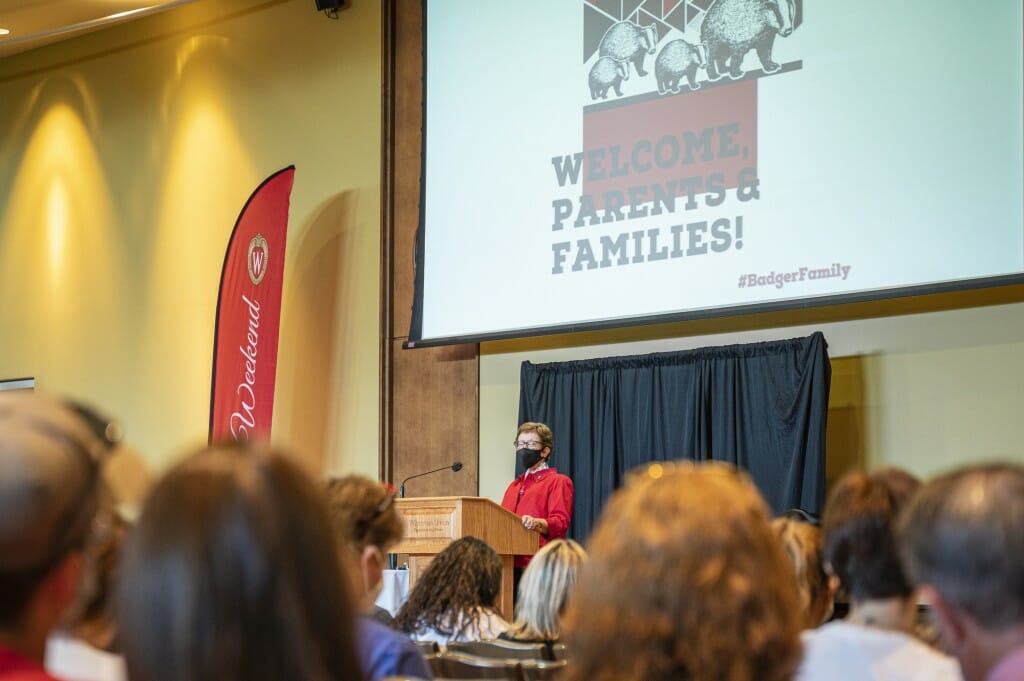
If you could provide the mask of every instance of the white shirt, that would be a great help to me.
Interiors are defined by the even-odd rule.
[[[448,637],[433,629],[418,631],[412,635],[413,639],[419,641],[434,641],[445,647],[450,641],[465,642],[479,640],[493,640],[509,628],[509,623],[494,611],[479,608],[475,615],[472,622],[466,622],[466,617],[464,613],[460,613],[458,620],[453,628],[455,633],[452,637]]]
[[[57,678],[69,681],[125,681],[127,677],[122,656],[94,648],[83,641],[57,634],[48,638],[45,655],[45,666],[48,672]]]
[[[963,681],[958,661],[936,651],[909,635],[901,632],[835,621],[816,629],[803,632],[804,657],[794,681]]]
[[[527,470],[526,473],[527,476],[535,474],[550,467],[549,466],[546,460],[535,467],[537,468]]]

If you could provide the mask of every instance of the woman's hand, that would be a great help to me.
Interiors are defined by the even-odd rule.
[[[528,529],[537,531],[541,534],[547,535],[549,531],[548,522],[544,519],[535,517],[528,515],[524,515],[522,518],[522,524]]]

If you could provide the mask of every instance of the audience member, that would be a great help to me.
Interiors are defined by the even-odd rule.
[[[833,622],[804,633],[805,654],[798,677],[800,681],[823,679],[830,681],[885,679],[892,681],[907,679],[955,680],[961,678],[955,661],[933,650],[912,636],[917,616],[916,599],[900,565],[894,533],[900,498],[887,484],[889,474],[874,476],[856,471],[844,476],[832,490],[826,502],[823,527],[826,568],[850,598],[850,610],[845,620]]]
[[[510,627],[495,608],[501,585],[502,567],[500,558],[490,546],[475,537],[463,537],[452,542],[432,560],[412,589],[408,600],[396,616],[396,625],[419,641],[435,641],[441,646],[453,641],[489,640],[495,638]]]
[[[357,620],[358,650],[367,678],[373,681],[390,676],[408,676],[429,679],[432,675],[424,657],[408,637],[376,621],[372,616],[375,601],[380,589],[386,554],[402,537],[403,524],[394,504],[394,494],[382,485],[363,477],[353,475],[330,481],[327,486],[328,509],[339,547],[340,555],[351,581],[351,590],[362,614]]]
[[[806,522],[789,518],[776,518],[772,523],[772,528],[784,547],[792,565],[797,585],[803,619],[803,627],[809,629],[818,627],[832,616],[834,592],[823,564],[823,548],[821,528]]]
[[[932,605],[945,646],[957,657],[967,681],[1016,681],[1024,678],[1024,467],[1017,465],[989,465],[963,469],[937,478],[925,486],[906,510],[900,524],[901,554],[910,577],[922,586],[922,595]]]
[[[97,435],[76,410],[50,397],[32,393],[0,393],[0,678],[4,681],[44,681],[53,678],[42,668],[47,638],[75,597],[81,570],[81,556],[98,503],[102,461],[113,443]]]
[[[903,510],[922,486],[920,479],[904,469],[892,466],[887,466],[872,470],[870,474],[871,478],[887,487],[895,502],[897,508]]]
[[[545,644],[553,655],[552,647],[560,638],[561,626],[560,621],[571,593],[576,584],[580,568],[588,556],[576,541],[557,539],[546,544],[533,558],[526,570],[520,583],[516,607],[516,619],[507,631],[502,633],[499,638],[513,641]]]
[[[57,677],[83,681],[122,681],[126,677],[123,659],[118,653],[113,608],[113,593],[116,588],[122,543],[130,526],[108,503],[102,505],[94,520],[91,535],[84,552],[83,575],[75,601],[58,629],[48,640],[45,663],[48,670]]]
[[[321,490],[282,454],[260,448],[224,444],[196,452],[171,470],[154,488],[126,545],[118,602],[119,630],[129,677],[134,681],[254,681],[296,678],[317,681],[363,678],[355,648],[354,617]]]
[[[779,681],[789,678],[798,664],[800,619],[795,586],[785,554],[772,532],[768,508],[748,478],[721,464],[689,465],[653,464],[612,498],[601,517],[589,543],[589,558],[567,611],[565,636],[571,658],[566,681],[663,681],[719,679],[734,681]]]

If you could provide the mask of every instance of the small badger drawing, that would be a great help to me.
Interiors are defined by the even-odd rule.
[[[638,75],[643,77],[648,73],[644,69],[645,54],[655,54],[658,36],[655,24],[643,27],[628,21],[622,21],[614,24],[607,30],[600,43],[599,53],[602,58],[606,56],[616,61],[626,63],[626,74],[623,79],[628,79],[629,75],[628,62],[632,61]]]
[[[677,39],[669,42],[660,50],[655,62],[655,72],[660,94],[675,93],[679,92],[681,78],[685,75],[689,84],[690,89],[695,90],[700,88],[700,84],[696,79],[697,69],[707,67],[706,50],[703,45],[693,45],[682,39]]]
[[[618,96],[622,96],[621,83],[626,77],[628,70],[628,65],[624,62],[619,62],[606,55],[598,59],[591,69],[589,76],[589,83],[592,99],[606,99],[609,87],[613,88]]]
[[[701,39],[707,49],[708,71],[709,80],[716,80],[727,72],[730,77],[735,79],[743,76],[742,63],[744,58],[751,49],[755,49],[765,74],[779,70],[779,64],[772,60],[772,51],[776,34],[787,38],[794,30],[795,0],[715,0],[708,10],[701,27]]]

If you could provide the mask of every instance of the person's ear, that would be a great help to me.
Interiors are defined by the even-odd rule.
[[[45,591],[47,603],[52,612],[59,614],[65,610],[74,602],[82,576],[83,568],[83,555],[79,552],[72,552],[61,561],[51,572],[42,585]]]
[[[937,626],[939,630],[943,647],[951,654],[955,656],[962,648],[967,634],[967,623],[963,612],[956,606],[947,600],[936,590],[931,586],[926,584],[919,587],[919,597],[930,605]]]
[[[384,563],[382,553],[380,549],[373,545],[367,545],[363,550],[360,556],[360,568],[366,580],[366,584],[370,587],[374,586],[381,582]]]
[[[551,451],[551,447],[547,446],[546,446],[542,449],[541,456],[542,454],[542,459],[547,459],[550,455]]]

